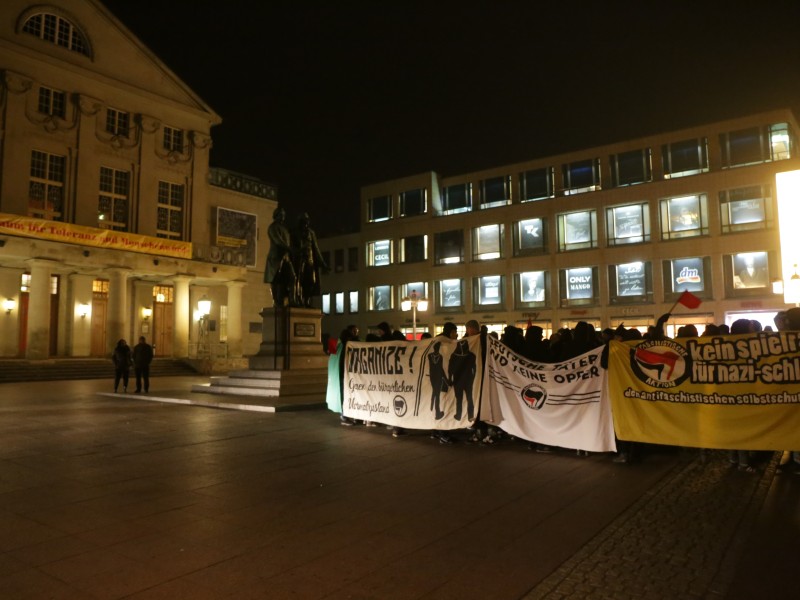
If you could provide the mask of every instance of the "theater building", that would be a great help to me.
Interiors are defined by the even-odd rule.
[[[682,324],[729,323],[742,316],[770,324],[775,312],[786,307],[783,296],[773,293],[773,285],[783,279],[777,217],[776,173],[798,169],[796,119],[788,109],[769,112],[459,175],[445,176],[430,172],[362,187],[360,233],[321,240],[321,246],[333,262],[334,272],[323,281],[323,330],[335,335],[351,321],[365,332],[383,320],[410,335],[413,324],[411,311],[402,311],[402,301],[414,291],[428,300],[427,311],[417,311],[417,331],[437,334],[448,320],[461,327],[473,317],[498,333],[508,324],[523,326],[530,321],[549,332],[584,320],[599,328],[619,326],[645,328],[672,307],[685,289],[703,300],[699,309],[675,308],[667,328],[670,335]]]
[[[60,0],[54,4],[32,4],[23,0],[6,0],[0,7],[0,129],[0,356],[39,359],[57,356],[108,356],[119,337],[131,341],[144,334],[155,346],[157,356],[237,357],[257,352],[261,340],[259,311],[271,303],[267,288],[261,282],[267,247],[259,245],[259,231],[268,226],[277,203],[275,186],[233,172],[210,168],[211,131],[222,119],[101,4],[93,0]]]

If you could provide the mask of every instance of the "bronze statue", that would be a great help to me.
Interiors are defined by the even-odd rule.
[[[283,307],[287,302],[289,306],[295,306],[298,302],[297,294],[298,286],[298,279],[291,259],[292,249],[292,243],[289,229],[284,225],[285,217],[285,212],[283,208],[277,208],[273,213],[273,222],[267,229],[270,245],[263,282],[271,284],[274,307]]]
[[[310,227],[310,219],[307,213],[303,213],[298,220],[297,228],[292,237],[292,244],[295,263],[295,271],[297,279],[298,306],[311,307],[312,297],[321,295],[320,280],[320,271],[329,272],[329,268],[325,262],[318,246],[316,235]]]

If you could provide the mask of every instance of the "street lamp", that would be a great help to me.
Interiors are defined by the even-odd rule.
[[[204,294],[198,301],[199,325],[200,343],[198,353],[204,356],[208,356],[208,318],[211,311],[211,300]]]
[[[423,311],[427,311],[428,305],[428,300],[425,298],[420,298],[415,290],[412,290],[409,296],[405,297],[401,300],[401,309],[404,311],[412,310],[412,331],[413,341],[417,339],[416,319],[417,315],[417,310]]]

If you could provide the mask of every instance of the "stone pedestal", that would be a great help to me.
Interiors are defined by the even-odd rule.
[[[296,370],[327,369],[328,356],[324,353],[321,342],[321,324],[322,314],[319,309],[294,307],[276,308],[264,308],[260,314],[263,320],[262,327],[262,341],[258,354],[249,358],[249,368],[253,370]]]

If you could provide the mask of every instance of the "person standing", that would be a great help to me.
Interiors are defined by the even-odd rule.
[[[136,381],[136,388],[135,393],[141,393],[143,384],[145,393],[149,393],[149,367],[153,357],[153,350],[152,346],[146,343],[146,338],[141,336],[138,343],[133,350],[133,359]]]
[[[131,349],[125,339],[120,339],[117,343],[112,355],[112,360],[115,367],[115,371],[114,392],[117,393],[120,381],[122,379],[123,387],[123,392],[127,392],[127,387],[129,379],[129,371],[132,360],[132,356]]]

